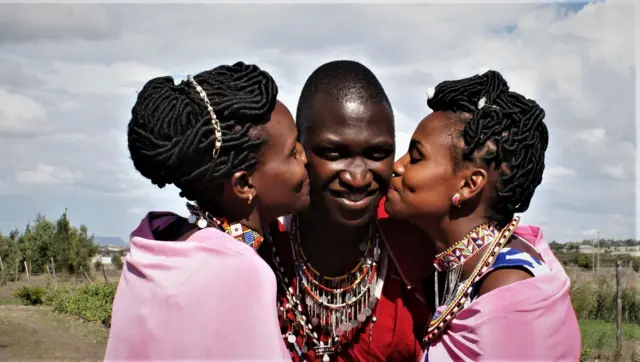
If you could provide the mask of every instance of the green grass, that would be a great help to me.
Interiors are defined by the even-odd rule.
[[[0,305],[21,305],[23,304],[20,300],[16,299],[0,299]]]
[[[579,322],[582,338],[583,348],[588,348],[592,350],[597,350],[601,349],[614,350],[616,345],[616,324],[597,320],[581,320]],[[623,341],[640,340],[640,325],[629,323],[631,324],[623,324],[622,329],[622,333]]]

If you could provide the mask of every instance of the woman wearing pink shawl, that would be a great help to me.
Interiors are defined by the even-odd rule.
[[[172,184],[181,190],[181,196],[198,204],[187,204],[191,215],[188,220],[170,212],[150,212],[131,235],[131,246],[114,301],[111,329],[105,360],[121,361],[190,360],[226,361],[291,361],[283,341],[277,319],[275,275],[256,251],[261,245],[267,225],[281,215],[301,211],[309,204],[308,176],[305,169],[306,157],[297,139],[296,127],[288,109],[277,100],[278,89],[271,76],[256,66],[239,62],[230,66],[224,65],[198,74],[176,85],[171,77],[161,77],[150,80],[139,93],[128,129],[128,145],[135,168],[158,187]]]
[[[548,131],[543,121],[546,112],[535,102],[511,91],[499,72],[490,71],[480,75],[460,80],[440,82],[427,104],[434,111],[422,120],[413,135],[408,152],[396,162],[385,208],[391,218],[404,220],[426,233],[435,247],[435,281],[425,293],[435,304],[435,313],[425,333],[423,361],[575,361],[580,360],[581,340],[577,320],[569,296],[569,279],[537,227],[519,225],[519,218],[513,215],[527,210],[535,190],[542,180],[545,153],[548,143]],[[388,231],[384,237],[392,244],[398,235]]]

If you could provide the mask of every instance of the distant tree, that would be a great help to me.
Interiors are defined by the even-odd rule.
[[[114,254],[111,258],[111,260],[116,270],[122,270],[123,266],[123,262],[122,259],[119,254]]]
[[[50,261],[50,259],[54,254],[53,236],[55,233],[55,225],[41,214],[39,214],[31,228],[31,232],[34,251],[32,261],[30,264],[30,272],[37,273],[42,273],[46,271],[46,266]]]
[[[580,248],[581,247],[577,244],[579,243],[571,242],[569,242],[565,244],[565,251],[570,253],[571,252],[579,252]]]
[[[0,235],[0,256],[2,259],[3,265],[5,272],[5,277],[9,278],[13,278],[15,275],[16,267],[19,266],[20,259],[20,255],[16,240],[11,237],[16,235],[9,234],[11,235],[8,237],[4,237]]]
[[[55,264],[57,270],[62,271],[73,272],[72,259],[70,255],[72,240],[72,227],[68,219],[67,210],[66,208],[64,212],[56,222],[56,231],[54,237],[55,250],[54,253]]]
[[[580,254],[577,259],[577,265],[582,268],[587,269],[592,269],[593,265],[592,262],[592,258],[590,255],[584,254]]]
[[[0,235],[0,254],[7,273],[24,272],[25,262],[30,272],[41,273],[46,271],[47,266],[51,267],[51,260],[54,260],[56,271],[66,271],[74,274],[83,267],[86,271],[90,270],[91,259],[97,252],[97,247],[93,242],[93,236],[89,235],[87,227],[83,225],[78,229],[72,226],[65,210],[61,217],[53,223],[42,214],[38,214],[33,222],[26,225],[23,234],[16,230],[12,230],[8,237]]]

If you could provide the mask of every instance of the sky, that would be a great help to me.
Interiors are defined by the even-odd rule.
[[[540,226],[548,240],[566,241],[593,238],[598,230],[603,238],[636,238],[636,161],[634,27],[634,5],[615,0],[588,4],[565,3],[511,4],[299,4],[295,5],[253,4],[132,4],[0,4],[0,232],[6,234],[13,228],[21,229],[40,212],[53,219],[59,217],[66,208],[73,225],[85,224],[94,235],[127,237],[149,210],[168,210],[186,215],[185,202],[174,187],[158,189],[136,172],[131,163],[126,145],[126,128],[138,90],[151,78],[170,74],[179,82],[188,75],[240,60],[257,64],[274,76],[280,88],[279,99],[294,111],[302,85],[310,73],[323,63],[341,58],[361,61],[377,75],[387,92],[395,112],[397,135],[397,159],[405,153],[412,133],[420,119],[429,113],[425,94],[441,81],[471,76],[492,69],[502,72],[513,90],[538,101],[545,109],[550,138],[543,181],[535,193],[530,209],[522,215],[522,223]]]

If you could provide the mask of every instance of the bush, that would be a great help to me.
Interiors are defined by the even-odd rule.
[[[592,269],[593,267],[593,263],[592,256],[590,255],[584,254],[580,254],[577,258],[576,263],[578,266],[584,269]]]
[[[121,256],[118,254],[114,254],[111,258],[113,264],[117,271],[118,270],[122,270],[123,266],[123,262]]]
[[[584,319],[601,320],[609,322],[615,322],[617,311],[617,297],[614,282],[602,278],[596,282],[582,283],[579,284],[575,283],[571,285],[571,300],[578,319]],[[621,298],[622,304],[623,322],[628,323],[636,323],[640,324],[640,292],[635,287],[622,289]]]
[[[24,305],[39,305],[44,304],[46,293],[47,295],[47,289],[43,287],[37,286],[23,286],[15,291],[14,290],[13,296],[21,300]]]
[[[92,284],[86,285],[80,288],[74,293],[69,296],[64,303],[67,310],[66,312],[70,314],[76,315],[88,321],[98,321],[106,326],[110,326],[112,305],[115,295],[116,289],[115,284]]]
[[[106,327],[110,327],[112,306],[118,284],[87,284],[73,291],[32,286],[24,286],[16,291],[13,295],[22,300],[25,305],[35,305],[42,304],[51,306],[55,312],[74,315],[88,321],[97,321],[101,323]]]

